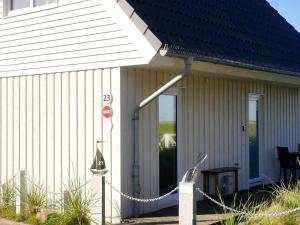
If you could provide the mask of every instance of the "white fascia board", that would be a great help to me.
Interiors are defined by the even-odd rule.
[[[157,51],[153,45],[148,41],[145,35],[146,35],[146,30],[144,35],[140,30],[133,22],[115,0],[105,0],[104,3],[105,7],[112,16],[116,21],[119,25],[120,24],[123,29],[123,30],[127,35],[130,40],[135,44],[137,48],[144,58],[145,60],[144,64],[148,64],[156,54],[158,52]]]
[[[162,46],[162,42],[157,38],[149,28],[147,24],[142,19],[139,15],[137,15],[133,7],[125,0],[116,0],[116,1],[121,8],[125,13],[131,20],[150,43],[154,48],[157,52],[158,51],[160,50]]]

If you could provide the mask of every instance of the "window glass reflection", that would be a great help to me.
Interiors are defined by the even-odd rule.
[[[16,10],[25,8],[30,7],[30,0],[12,0],[11,3],[11,10]]]

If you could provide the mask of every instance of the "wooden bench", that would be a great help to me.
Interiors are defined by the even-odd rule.
[[[206,170],[201,171],[203,175],[203,184],[204,192],[208,193],[209,195],[209,178],[210,176],[214,176],[215,178],[215,194],[219,193],[218,192],[219,182],[219,175],[225,173],[232,172],[234,173],[235,185],[235,192],[239,191],[238,190],[238,170],[241,168],[235,167],[221,167],[223,168],[218,168]]]

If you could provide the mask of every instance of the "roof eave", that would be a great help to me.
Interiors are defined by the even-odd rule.
[[[236,67],[253,70],[275,73],[283,75],[287,75],[300,77],[300,73],[291,71],[276,69],[268,67],[259,66],[236,61],[213,57],[205,56],[200,54],[194,53],[187,51],[181,50],[177,50],[170,48],[167,49],[165,48],[161,50],[164,52],[160,54],[163,55],[173,57],[184,58],[192,56],[192,58],[193,56],[195,61],[200,61],[223,65]]]

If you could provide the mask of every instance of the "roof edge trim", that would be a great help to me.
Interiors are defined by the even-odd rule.
[[[147,40],[153,47],[156,51],[159,51],[162,45],[162,43],[154,34],[149,28],[149,27],[141,18],[137,13],[136,15],[134,8],[125,0],[115,0],[120,7],[131,20],[140,31],[145,37]]]

